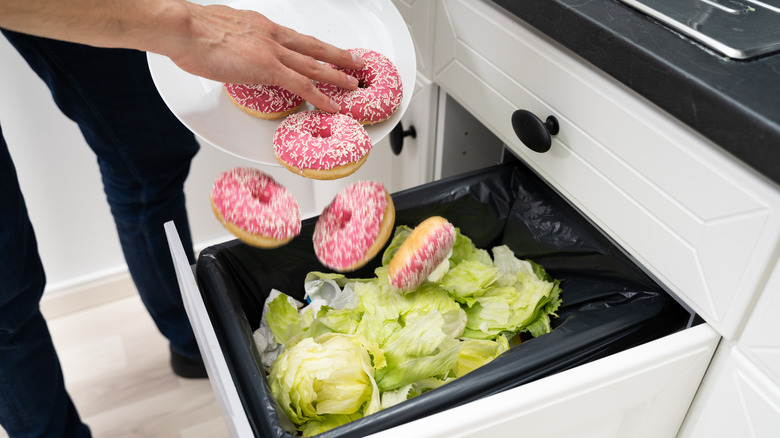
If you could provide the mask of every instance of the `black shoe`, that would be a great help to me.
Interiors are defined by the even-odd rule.
[[[174,373],[179,377],[188,378],[206,378],[208,377],[205,365],[201,357],[192,358],[181,355],[170,349],[171,356],[170,363]]]

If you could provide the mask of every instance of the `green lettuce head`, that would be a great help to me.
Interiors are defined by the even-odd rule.
[[[271,368],[268,380],[272,394],[286,415],[305,436],[311,436],[373,413],[380,409],[380,394],[374,376],[374,367],[368,350],[362,337],[335,333],[327,333],[316,338],[304,338],[283,351]]]

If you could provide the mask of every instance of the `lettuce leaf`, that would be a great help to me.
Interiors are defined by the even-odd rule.
[[[377,383],[381,391],[392,390],[425,378],[436,377],[446,377],[453,369],[455,365],[460,346],[460,342],[443,332],[444,319],[438,311],[433,311],[414,323],[403,328],[390,337],[384,347],[387,366],[376,371],[376,377]]]
[[[387,248],[383,254],[382,261],[382,266],[387,267],[395,254],[406,239],[412,231],[412,228],[404,225],[396,227],[393,237],[390,242]]]
[[[462,303],[472,304],[475,297],[480,296],[497,280],[498,271],[491,261],[489,265],[481,261],[475,260],[463,260],[445,274],[440,283],[443,287],[447,288],[456,300]]]
[[[404,294],[400,304],[400,318],[404,326],[412,325],[433,311],[439,312],[443,319],[442,332],[454,338],[460,337],[466,326],[466,313],[445,288],[433,283],[425,283],[411,293]]]
[[[536,320],[542,307],[547,304],[553,287],[553,283],[545,282],[532,275],[524,274],[517,274],[524,277],[522,282],[517,283],[513,286],[492,288],[480,297],[476,298],[476,303],[466,311],[468,318],[467,326],[463,336],[479,339],[495,339],[500,333],[507,332],[512,334],[524,331]]]
[[[460,350],[458,356],[455,373],[455,377],[460,377],[488,363],[510,348],[508,340],[506,336],[500,336],[495,340],[488,340],[466,339],[462,341]]]
[[[276,342],[283,344],[287,343],[292,338],[303,330],[302,323],[302,319],[299,313],[298,308],[291,304],[286,295],[281,294],[268,303],[268,311],[266,316],[266,320]]]

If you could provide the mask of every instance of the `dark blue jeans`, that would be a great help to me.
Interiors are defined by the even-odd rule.
[[[136,51],[97,48],[39,38],[3,31],[6,37],[47,85],[61,111],[78,124],[88,144],[96,154],[106,195],[130,272],[142,299],[162,334],[168,339],[173,350],[185,356],[199,356],[197,345],[183,306],[163,228],[163,223],[173,219],[192,260],[192,246],[182,187],[199,146],[194,137],[169,111],[154,88],[144,54]],[[40,312],[39,302],[46,284],[34,234],[7,145],[0,130],[0,312],[0,423],[11,437],[89,437],[89,430],[81,421],[64,387],[62,374],[46,323]]]

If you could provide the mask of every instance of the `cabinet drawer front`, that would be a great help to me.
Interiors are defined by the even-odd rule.
[[[492,131],[518,155],[643,264],[666,285],[727,338],[734,337],[765,279],[780,232],[780,196],[775,188],[732,159],[714,145],[617,82],[595,70],[533,30],[514,20],[489,3],[472,0],[441,0],[436,6],[434,80]],[[517,109],[527,109],[543,119],[553,114],[561,125],[549,152],[537,154],[524,146],[513,131],[510,115]]]
[[[408,437],[445,438],[453,437],[518,436],[571,437],[643,437],[651,438],[675,436],[714,352],[719,338],[718,334],[706,323],[692,328],[563,372],[412,422],[375,434],[372,438]]]

